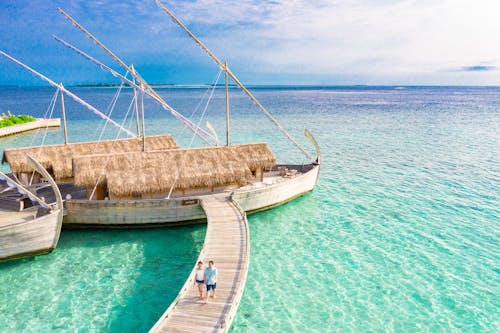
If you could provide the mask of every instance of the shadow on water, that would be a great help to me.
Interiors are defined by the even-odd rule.
[[[143,332],[147,332],[175,298],[191,269],[200,251],[205,235],[206,225],[200,224],[191,226],[167,228],[122,230],[63,230],[57,249],[47,255],[0,264],[0,294],[2,298],[0,305],[0,325],[12,332],[27,331],[61,332],[70,331]]]
[[[125,297],[125,302],[115,305],[111,312],[108,328],[108,332],[147,332],[164,312],[175,298],[191,270],[199,254],[205,237],[206,224],[164,229],[144,230],[136,230],[134,236],[142,242],[144,261],[139,273],[130,285]]]
[[[141,273],[129,287],[124,304],[118,304],[112,309],[108,328],[108,332],[147,332],[163,313],[175,298],[186,279],[197,258],[202,246],[206,230],[206,224],[168,229],[160,237],[156,236],[156,241],[143,241],[144,262],[141,268]],[[275,210],[278,215],[282,214],[281,209],[287,210],[292,209],[294,205],[311,207],[311,194],[308,193],[292,202],[270,210],[267,214]],[[134,235],[138,239],[146,239],[151,236],[147,234],[141,234],[140,231]],[[259,219],[267,215],[265,211],[254,215]]]

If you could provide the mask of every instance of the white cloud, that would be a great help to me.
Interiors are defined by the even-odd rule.
[[[223,60],[228,60],[230,66],[246,83],[353,84],[500,84],[500,1],[495,0],[270,0],[163,0],[166,5]],[[28,3],[11,1],[13,5],[7,6],[1,11],[0,40],[4,48],[22,56],[27,61],[44,66],[50,70],[68,59],[80,66],[69,51],[56,47],[49,35],[54,33],[110,64],[110,59],[91,42],[59,15],[55,9],[59,5],[91,31],[126,61],[149,66],[154,69],[155,80],[171,80],[156,69],[163,68],[169,73],[185,67],[195,72],[209,72],[211,61],[152,1],[113,0],[35,1]]]
[[[358,0],[321,1],[281,0],[256,2],[251,0],[230,1],[214,0],[199,0],[192,2],[183,2],[173,5],[174,10],[180,18],[201,31],[195,31],[222,56],[232,60],[240,67],[250,64],[261,71],[330,76],[350,76],[369,81],[386,80],[429,81],[421,83],[474,83],[478,80],[483,80],[487,83],[500,83],[500,75],[484,71],[480,73],[457,73],[460,68],[479,65],[500,66],[500,44],[497,39],[500,34],[500,2],[493,0],[452,0],[420,1],[412,0],[392,1]]]

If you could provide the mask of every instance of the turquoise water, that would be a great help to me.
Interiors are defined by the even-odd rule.
[[[162,314],[176,296],[192,267],[192,263],[197,257],[203,241],[205,229],[201,227],[184,227],[171,229],[114,231],[106,230],[63,230],[58,246],[51,254],[13,262],[0,264],[0,332],[146,332]]]
[[[323,153],[320,181],[314,191],[286,205],[250,217],[251,245],[251,265],[246,288],[232,332],[500,332],[500,189],[500,88],[413,87],[401,90],[390,87],[348,87],[340,88],[256,89],[255,94],[309,150],[313,148],[301,135],[305,126],[315,134]],[[204,236],[205,226],[144,231],[64,231],[58,249],[51,255],[0,265],[0,327],[8,327],[10,331],[71,331],[76,326],[88,331],[134,332],[147,330],[175,296],[196,257]],[[301,162],[303,158],[240,94],[231,98],[233,142],[268,141],[279,160]],[[53,91],[36,88],[29,90],[0,90],[0,112],[17,108],[43,114]],[[98,137],[98,121],[74,105],[70,110],[70,141]],[[148,121],[150,133],[171,132],[184,145],[189,144],[191,136],[160,110],[147,103],[150,110]],[[205,91],[195,89],[167,89],[161,91],[182,113],[189,114]],[[218,92],[207,115],[221,135],[223,131],[223,94]],[[80,89],[80,93],[104,109],[115,92],[108,89]],[[33,140],[29,134],[0,140],[2,147],[23,145]],[[60,142],[62,135],[58,129],[47,134],[46,142]],[[122,110],[129,105],[123,100]]]

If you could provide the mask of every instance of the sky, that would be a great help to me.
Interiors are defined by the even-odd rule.
[[[251,85],[500,85],[500,0],[269,0],[162,0],[222,61],[227,60],[230,68],[244,83]],[[65,84],[118,83],[116,79],[55,41],[53,33],[118,70],[114,62],[56,10],[61,7],[108,46],[128,64],[132,63],[149,83],[196,84],[212,83],[218,72],[218,66],[151,0],[0,0],[0,49],[26,63],[54,80]],[[0,56],[0,85],[44,85],[42,81]]]

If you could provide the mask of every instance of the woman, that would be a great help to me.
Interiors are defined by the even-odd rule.
[[[194,284],[198,286],[200,300],[204,299],[203,298],[203,296],[204,278],[205,272],[202,261],[200,261],[197,263],[197,267],[195,271],[195,280]]]

